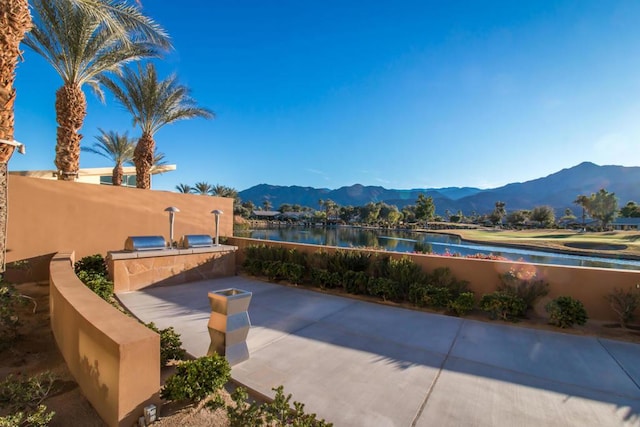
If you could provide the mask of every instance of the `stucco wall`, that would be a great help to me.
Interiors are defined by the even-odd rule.
[[[109,252],[107,262],[110,278],[114,283],[114,293],[138,290],[154,284],[177,285],[195,281],[230,276],[234,275],[236,270],[235,255],[237,248],[232,246],[223,245],[218,247],[142,252]]]
[[[615,288],[627,289],[640,283],[640,271],[546,265],[440,256],[388,252],[395,258],[409,257],[426,271],[432,271],[439,267],[448,267],[455,277],[469,282],[469,288],[479,297],[484,294],[494,292],[500,282],[499,275],[513,269],[521,269],[525,271],[532,272],[549,283],[549,295],[543,298],[536,308],[536,312],[543,313],[543,306],[553,298],[566,295],[579,299],[584,305],[591,320],[618,321],[605,298]],[[228,239],[228,243],[239,247],[236,257],[236,261],[240,266],[244,260],[244,248],[249,245],[264,244],[294,248],[307,253],[312,253],[320,249],[319,246],[233,237]],[[330,253],[336,250],[351,250],[346,248],[321,247]],[[640,310],[636,313],[640,316]]]
[[[220,216],[220,236],[231,236],[233,232],[233,199],[170,192],[47,180],[9,175],[9,203],[7,253],[7,263],[22,260],[33,260],[27,280],[46,280],[48,273],[48,261],[55,252],[74,250],[78,258],[97,253],[104,255],[109,251],[123,249],[126,238],[132,235],[163,235],[168,241],[169,227],[168,213],[163,210],[169,206],[179,207],[180,212],[175,215],[174,239],[186,234],[215,234],[214,216],[210,212],[214,209],[219,209],[226,213]],[[27,274],[24,270],[7,269],[7,279],[11,281],[24,281]]]
[[[123,314],[100,298],[80,282],[72,269],[73,253],[60,253],[54,256],[50,264],[50,309],[51,327],[58,346],[70,371],[78,383],[83,393],[104,421],[111,426],[131,426],[142,415],[144,406],[150,403],[159,404],[160,370],[160,336],[137,321]]]

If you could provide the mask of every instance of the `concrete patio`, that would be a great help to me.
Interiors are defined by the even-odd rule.
[[[305,403],[305,409],[339,426],[640,426],[640,345],[604,339],[522,328],[498,322],[487,323],[391,307],[238,277],[232,277],[171,286],[159,286],[117,295],[123,304],[144,322],[154,321],[159,328],[172,326],[181,334],[184,346],[192,356],[206,355],[209,345],[207,326],[210,310],[207,295],[209,291],[233,287],[251,291],[253,295],[249,309],[252,325],[247,341],[251,359],[232,367],[232,375],[235,380],[260,393],[273,396],[272,388],[280,385],[298,401]]]

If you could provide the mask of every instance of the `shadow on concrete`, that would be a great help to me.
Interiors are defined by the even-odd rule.
[[[501,383],[542,390],[565,396],[566,400],[578,398],[615,405],[626,422],[640,423],[640,345],[636,344],[536,330],[501,324],[481,322],[381,305],[238,277],[233,277],[184,285],[152,287],[135,293],[119,295],[124,304],[144,321],[155,321],[159,327],[173,326],[181,333],[202,326],[205,332],[209,309],[206,293],[210,290],[237,287],[254,293],[249,309],[252,325],[248,347],[258,360],[263,351],[266,357],[290,359],[277,369],[288,369],[285,365],[299,366],[300,371],[308,369],[313,358],[345,357],[343,349],[354,351],[360,356],[367,354],[373,370],[381,363],[390,367],[386,372],[397,376],[421,367],[433,368],[433,385],[419,384],[423,391],[424,407],[441,373],[447,371],[493,380]],[[341,371],[327,371],[326,375],[342,375],[351,368],[345,363]],[[318,344],[317,350],[308,348],[314,343]],[[391,378],[376,378],[383,381],[395,381]]]

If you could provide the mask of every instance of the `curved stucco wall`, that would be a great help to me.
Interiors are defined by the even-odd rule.
[[[549,295],[542,299],[537,311],[543,311],[542,307],[544,303],[559,296],[571,296],[580,300],[584,305],[591,319],[605,321],[618,321],[608,304],[606,296],[616,288],[628,289],[640,284],[640,271],[561,266],[475,259],[429,255],[387,252],[394,258],[409,257],[425,271],[432,271],[440,267],[448,267],[455,277],[469,282],[469,287],[478,297],[486,293],[494,292],[500,283],[499,276],[511,269],[522,269],[528,272],[532,272],[549,283]],[[303,252],[312,253],[320,249],[332,252],[339,249],[366,251],[361,249],[340,248],[281,242],[272,242],[255,239],[232,237],[227,242],[238,247],[236,261],[239,266],[244,260],[244,248],[250,245],[263,244],[295,248]]]
[[[9,208],[7,238],[7,262],[30,260],[33,268],[26,279],[19,276],[25,272],[8,269],[6,278],[11,281],[36,280],[46,280],[48,272],[48,261],[54,252],[74,250],[78,258],[98,253],[105,255],[108,251],[121,250],[127,237],[134,235],[163,235],[168,241],[169,227],[168,213],[163,210],[170,206],[178,207],[181,211],[175,215],[174,240],[185,234],[215,234],[214,217],[210,212],[214,209],[219,209],[226,213],[220,216],[220,236],[231,236],[233,232],[233,199],[180,193],[40,179],[9,175]]]
[[[51,326],[55,339],[69,369],[86,397],[104,421],[111,426],[132,426],[143,413],[143,407],[151,403],[159,404],[160,372],[160,339],[158,335],[135,320],[125,315],[100,298],[80,282],[73,269],[73,253],[58,253],[50,261],[50,310]]]

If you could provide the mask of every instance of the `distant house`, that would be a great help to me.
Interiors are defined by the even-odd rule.
[[[251,214],[251,218],[253,219],[264,220],[272,220],[277,219],[277,217],[282,214],[278,211],[277,211],[276,211],[254,210]]]
[[[614,230],[640,230],[640,218],[616,218],[611,224]]]
[[[83,168],[78,171],[76,182],[106,185],[112,185],[112,175],[113,167],[106,167],[102,168]],[[57,176],[56,170],[31,170],[29,171],[10,171],[9,174],[43,179],[56,180]],[[136,187],[136,170],[134,166],[124,166],[123,170],[122,187]],[[176,165],[163,165],[157,167],[152,173],[152,175],[176,170]]]

